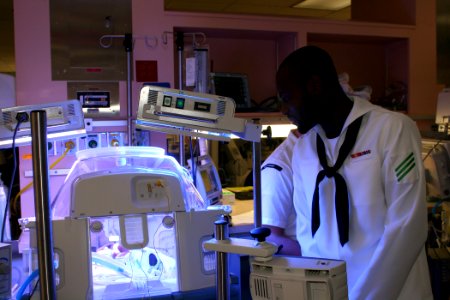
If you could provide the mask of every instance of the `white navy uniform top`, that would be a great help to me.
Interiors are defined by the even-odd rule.
[[[354,104],[341,132],[345,133],[349,124],[363,114],[364,116],[355,145],[338,172],[345,178],[349,193],[349,241],[341,247],[336,220],[334,199],[335,187],[334,179],[325,177],[319,186],[320,226],[313,238],[311,230],[311,207],[317,173],[322,170],[316,150],[316,133],[320,135],[325,145],[328,165],[333,166],[338,156],[338,151],[345,137],[344,134],[333,140],[327,139],[322,128],[318,125],[299,138],[294,148],[292,162],[294,185],[294,205],[297,215],[297,237],[304,256],[346,260],[349,295],[349,299],[432,299],[427,262],[424,245],[427,237],[427,217],[425,183],[421,154],[421,138],[415,123],[408,117],[400,113],[389,111],[364,100],[354,97]]]
[[[296,225],[296,216],[293,204],[293,195],[292,172],[291,163],[292,151],[298,137],[291,131],[286,138],[269,156],[264,162],[262,166],[261,177],[261,196],[262,224],[284,228],[284,234],[290,238],[296,241],[296,235],[295,231]]]

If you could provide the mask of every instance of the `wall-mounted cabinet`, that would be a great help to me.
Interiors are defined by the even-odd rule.
[[[254,106],[254,112],[262,114],[261,118],[271,119],[266,114],[277,108],[275,76],[279,63],[293,50],[306,44],[319,46],[328,51],[334,59],[338,73],[348,72],[350,79],[349,86],[356,88],[369,85],[372,89],[371,101],[386,107],[399,110],[407,110],[409,78],[409,39],[405,34],[393,35],[386,31],[386,35],[354,34],[344,30],[340,33],[323,32],[309,31],[309,28],[300,28],[296,31],[276,31],[228,29],[198,28],[181,27],[175,28],[175,32],[202,32],[206,38],[204,44],[209,48],[210,72],[245,73],[248,77],[250,93]],[[279,122],[278,115],[274,115],[274,122]]]

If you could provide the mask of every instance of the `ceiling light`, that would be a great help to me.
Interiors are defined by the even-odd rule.
[[[338,10],[342,9],[351,5],[351,0],[304,0],[292,6],[294,8],[303,8],[314,9],[333,10]]]

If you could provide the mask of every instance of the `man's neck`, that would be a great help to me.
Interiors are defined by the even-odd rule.
[[[332,109],[333,113],[328,117],[323,120],[320,124],[325,132],[327,138],[332,139],[338,137],[341,133],[346,120],[353,106],[353,102],[345,95],[338,97],[338,99],[334,99],[334,105],[332,105]]]

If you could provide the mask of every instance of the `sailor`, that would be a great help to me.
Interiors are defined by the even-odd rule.
[[[429,275],[424,245],[427,237],[427,215],[425,199],[425,181],[421,155],[421,138],[415,123],[405,115],[387,110],[355,97],[351,100],[341,88],[333,61],[327,52],[316,46],[307,46],[296,50],[281,63],[277,73],[277,89],[283,103],[283,111],[297,127],[301,135],[294,147],[292,158],[293,183],[294,187],[293,203],[297,217],[296,235],[304,256],[338,259],[346,262],[349,293],[349,299],[432,299]]]

